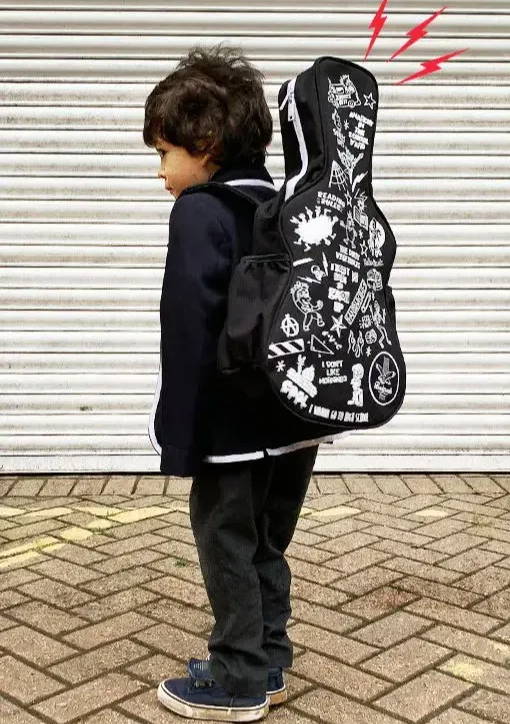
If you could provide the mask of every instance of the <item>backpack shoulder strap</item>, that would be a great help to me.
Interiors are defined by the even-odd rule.
[[[225,200],[227,204],[234,204],[245,213],[236,214],[236,220],[238,233],[234,241],[235,247],[233,251],[233,267],[244,254],[251,253],[251,249],[243,248],[243,243],[246,239],[248,232],[252,240],[254,215],[259,205],[273,197],[278,192],[273,184],[259,179],[245,179],[222,182],[216,182],[212,181],[196,185],[185,190],[185,194],[195,191],[206,191],[212,193]]]

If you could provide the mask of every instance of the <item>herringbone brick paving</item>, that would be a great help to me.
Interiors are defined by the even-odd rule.
[[[289,702],[271,710],[267,720],[277,723],[388,724],[403,722],[442,724],[510,723],[510,474],[456,474],[314,475],[287,557],[292,571],[292,614],[288,630],[294,645],[294,667],[286,673]],[[130,475],[0,476],[0,724],[61,723],[113,724],[186,721],[160,706],[154,690],[161,678],[185,675],[189,656],[205,657],[213,619],[203,583],[189,520],[188,501],[190,479]]]

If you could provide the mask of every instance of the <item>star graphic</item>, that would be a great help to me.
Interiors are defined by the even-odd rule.
[[[345,196],[347,205],[351,205],[352,199],[352,197],[349,191],[347,190],[346,189]]]
[[[277,371],[279,372],[283,372],[285,369],[285,363],[282,361],[284,360],[281,360],[277,362]]]
[[[347,120],[345,121],[344,122],[344,128],[348,130],[349,128],[349,124]]]
[[[368,95],[364,94],[365,101],[364,106],[369,106],[371,110],[372,109],[376,102],[372,95],[372,92]]]
[[[342,328],[343,329],[347,329],[346,328],[343,324],[342,315],[340,317],[336,317],[332,316],[333,321],[334,319],[333,325],[330,329],[331,331],[335,331],[340,338]]]

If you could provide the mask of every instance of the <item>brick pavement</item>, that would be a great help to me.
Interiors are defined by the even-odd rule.
[[[295,647],[294,667],[286,674],[289,702],[271,710],[267,720],[277,723],[392,724],[403,722],[442,724],[510,723],[510,474],[314,475],[287,557],[292,571],[292,614],[288,630]],[[184,722],[159,704],[154,690],[161,677],[183,676],[189,656],[205,657],[213,619],[202,580],[188,514],[189,479],[130,475],[0,476],[0,723],[5,724],[57,723],[124,724],[131,722]]]

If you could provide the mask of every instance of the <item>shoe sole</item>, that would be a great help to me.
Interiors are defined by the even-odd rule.
[[[186,701],[168,693],[160,682],[157,691],[157,697],[161,704],[172,711],[185,717],[190,718],[223,721],[248,722],[263,719],[269,712],[269,700],[266,696],[266,701],[263,706],[251,707],[224,707],[201,705],[196,705],[192,706]]]
[[[269,706],[277,705],[285,702],[288,697],[287,692],[285,684],[282,689],[277,690],[267,691],[267,695],[269,698]]]

